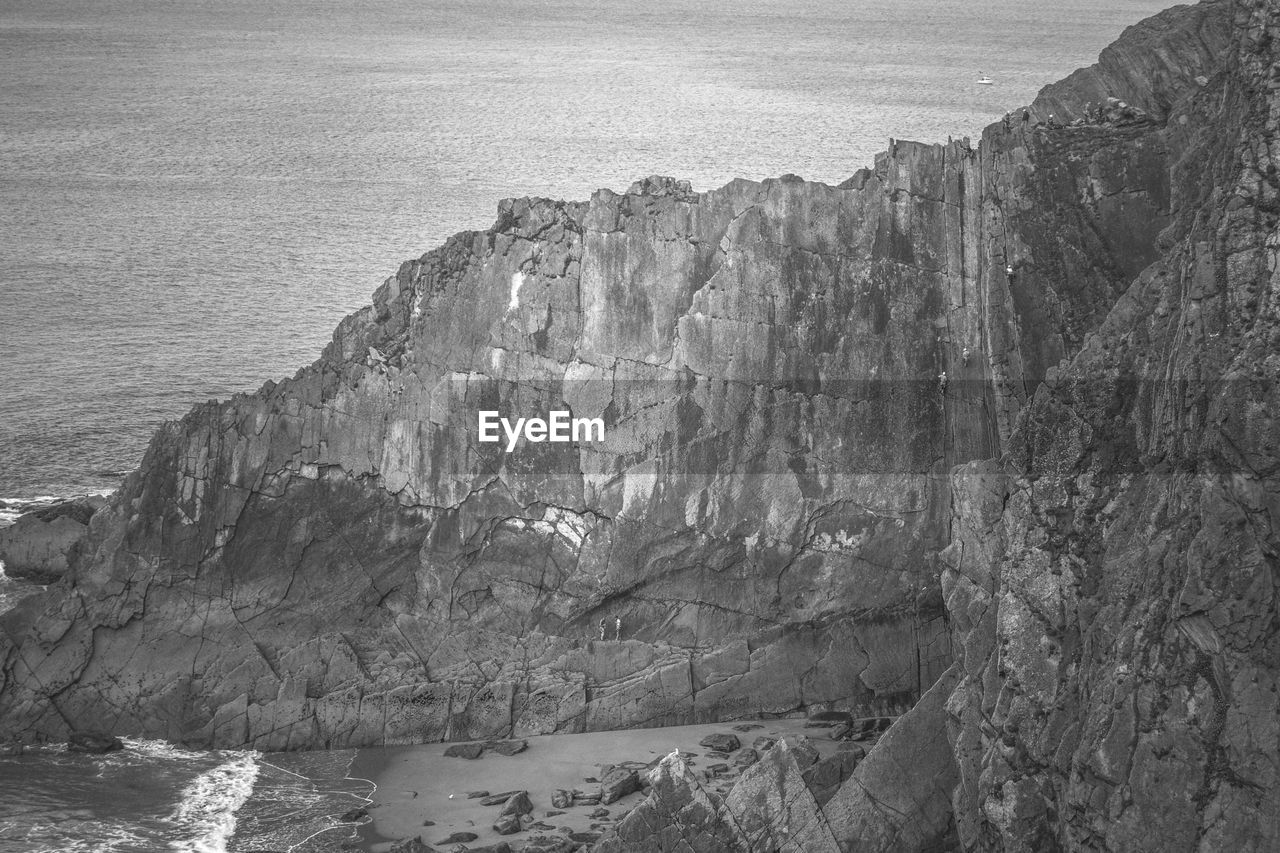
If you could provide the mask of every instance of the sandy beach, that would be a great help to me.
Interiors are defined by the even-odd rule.
[[[699,741],[712,733],[735,734],[746,748],[758,737],[807,736],[824,758],[838,748],[827,727],[814,727],[805,717],[740,721],[670,727],[529,737],[527,750],[509,757],[488,750],[479,758],[471,760],[443,755],[450,743],[360,749],[350,774],[377,783],[368,812],[372,819],[359,828],[359,850],[384,853],[398,840],[418,836],[429,845],[449,850],[441,843],[455,833],[470,832],[478,837],[467,846],[480,847],[506,840],[516,847],[539,829],[501,837],[492,826],[503,806],[482,806],[480,798],[467,798],[470,792],[528,791],[534,807],[532,816],[547,827],[542,832],[602,831],[630,811],[644,796],[637,791],[607,806],[592,805],[553,809],[550,799],[556,788],[596,793],[600,785],[587,779],[600,779],[607,766],[629,762],[648,763],[677,749],[694,754],[689,764],[701,771],[721,762],[730,764],[730,772],[707,781],[708,790],[728,791],[739,774],[736,766],[722,758],[709,757]],[[591,818],[600,807],[608,809],[608,817]],[[735,727],[759,726],[744,732]],[[547,811],[564,812],[549,817]]]

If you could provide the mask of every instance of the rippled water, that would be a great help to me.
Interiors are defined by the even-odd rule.
[[[285,376],[314,359],[340,317],[363,304],[382,278],[458,229],[488,227],[499,198],[525,194],[577,198],[654,173],[688,177],[698,189],[789,172],[836,183],[868,163],[889,137],[935,140],[972,133],[1078,65],[1086,64],[1128,24],[1158,9],[1160,2],[903,0],[766,2],[762,0],[519,0],[129,2],[125,0],[3,0],[0,11],[0,499],[111,488],[137,462],[154,427],[199,403]],[[974,84],[985,72],[995,85]]]
[[[273,849],[309,853],[333,849],[354,836],[354,825],[340,822],[341,813],[368,801],[372,783],[346,778],[355,750],[267,755],[251,751],[197,751],[180,749],[160,741],[126,739],[124,750],[97,756],[47,748],[14,757],[0,757],[0,853],[222,853],[229,850]]]

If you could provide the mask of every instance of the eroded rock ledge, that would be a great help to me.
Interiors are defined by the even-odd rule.
[[[577,204],[529,198],[504,202],[492,230],[461,234],[402,269],[340,327],[320,360],[290,379],[166,424],[116,499],[96,516],[70,575],[43,600],[6,615],[0,716],[27,737],[59,736],[82,722],[198,744],[298,748],[653,725],[827,706],[904,709],[950,672],[909,718],[935,733],[944,712],[951,756],[930,773],[932,788],[885,806],[896,759],[888,736],[808,827],[852,850],[866,837],[921,847],[953,831],[966,849],[1265,850],[1278,844],[1276,632],[1280,320],[1277,296],[1277,7],[1259,0],[1223,0],[1172,10],[1129,30],[1093,67],[1044,90],[1029,124],[992,125],[977,145],[900,143],[838,188],[789,177],[698,193],[660,177]],[[511,454],[474,440],[478,408],[528,415],[562,407],[609,422],[603,444],[526,446]],[[1126,119],[1075,123],[1106,95],[1140,108]],[[624,639],[599,641],[597,624],[620,618]]]

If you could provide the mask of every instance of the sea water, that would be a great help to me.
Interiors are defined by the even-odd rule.
[[[583,199],[599,186],[620,190],[647,174],[675,175],[707,190],[740,176],[757,179],[789,173],[836,184],[869,163],[890,137],[934,141],[971,134],[1033,97],[1040,87],[1091,61],[1123,28],[1164,6],[1163,0],[987,0],[644,0],[221,0],[215,3],[114,0],[6,0],[0,4],[0,503],[0,525],[48,497],[111,490],[136,465],[155,426],[201,403],[287,376],[316,357],[340,318],[364,304],[381,279],[457,230],[490,226],[500,198],[527,195]],[[54,751],[0,759],[0,851],[317,849],[347,831],[336,822],[368,785],[345,778],[350,752],[284,756],[183,750],[150,741],[131,741],[126,751],[99,758]],[[39,590],[0,575],[0,612]]]
[[[307,853],[333,849],[354,837],[355,824],[339,820],[346,811],[369,802],[370,781],[346,778],[355,750],[264,755],[250,750],[198,751],[181,749],[160,741],[125,739],[125,749],[101,755],[86,755],[51,746],[30,751],[20,756],[0,757],[0,851],[31,853],[149,853],[156,851],[203,853],[259,849]]]

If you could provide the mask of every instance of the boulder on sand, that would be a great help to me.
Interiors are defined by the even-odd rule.
[[[501,814],[493,825],[493,830],[500,835],[510,835],[520,832],[522,829],[520,818],[517,814]]]
[[[617,767],[610,770],[601,781],[600,802],[605,805],[609,805],[627,795],[640,790],[641,784],[638,773],[634,770],[621,767]]]
[[[455,832],[440,842],[442,844],[453,844],[466,843],[474,841],[479,837],[475,832],[461,831]]]
[[[522,739],[518,740],[508,740],[492,742],[486,745],[488,749],[501,755],[506,756],[512,756],[520,753],[524,751],[528,748],[528,741]]]
[[[518,791],[508,799],[500,814],[503,816],[511,815],[518,816],[529,814],[533,811],[533,806],[527,791]]]
[[[459,743],[448,746],[444,753],[445,757],[457,757],[471,760],[479,758],[484,753],[484,744],[480,743]]]
[[[723,753],[731,753],[737,750],[740,746],[740,741],[735,735],[723,733],[716,733],[704,737],[699,743],[700,746]]]

